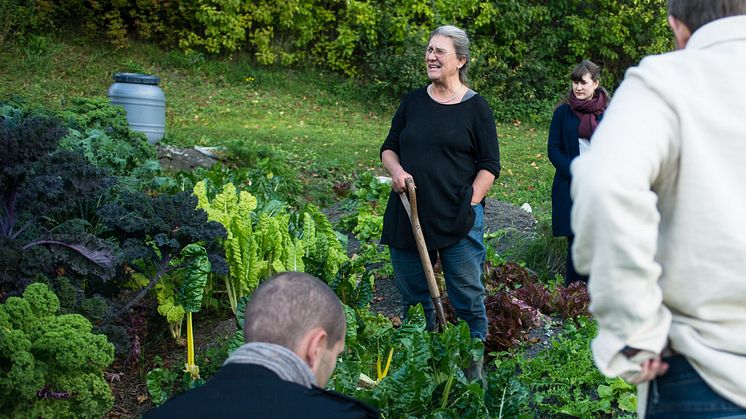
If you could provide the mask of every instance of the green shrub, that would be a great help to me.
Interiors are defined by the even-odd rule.
[[[472,0],[348,0],[344,2],[328,0],[259,0],[252,2],[229,0],[170,1],[140,0],[133,2],[106,0],[93,2],[91,7],[81,0],[66,0],[60,2],[40,1],[29,22],[48,22],[47,26],[58,27],[71,20],[91,34],[104,33],[115,45],[126,46],[128,34],[134,34],[196,53],[223,54],[247,50],[260,64],[285,66],[314,64],[319,67],[366,80],[373,95],[384,93],[396,97],[426,82],[422,54],[428,33],[439,25],[454,24],[466,30],[472,42],[471,86],[488,99],[498,119],[508,121],[525,117],[544,124],[549,120],[551,106],[561,98],[569,86],[568,72],[575,63],[588,58],[600,64],[605,73],[601,82],[612,91],[621,79],[625,70],[646,55],[670,49],[671,42],[666,23],[666,0],[640,0],[636,2],[563,0],[502,0],[491,2]],[[14,16],[26,16],[31,6],[11,6]],[[17,17],[0,24],[0,37],[4,27],[18,27]],[[29,26],[28,32],[43,26]]]
[[[90,321],[77,314],[57,315],[60,300],[43,284],[32,284],[27,287],[22,297],[10,297],[0,307],[0,376],[0,410],[8,417],[101,417],[112,407],[113,401],[111,390],[103,376],[103,370],[113,362],[113,346],[108,343],[105,336],[92,334]]]

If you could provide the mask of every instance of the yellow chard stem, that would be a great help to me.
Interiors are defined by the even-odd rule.
[[[188,311],[187,316],[187,350],[188,354],[187,363],[189,367],[195,365],[194,360],[194,344],[192,324],[192,313]]]
[[[380,354],[377,358],[377,382],[381,382],[380,381],[387,376],[391,364],[393,353],[393,346],[389,352],[386,364],[383,370],[381,368],[381,359]]]
[[[196,366],[194,358],[194,340],[192,324],[192,313],[187,311],[187,362],[185,367],[185,371],[189,373],[193,380],[200,378],[199,374],[199,370],[198,366]]]
[[[393,353],[393,347],[392,347],[389,352],[387,361],[383,372],[383,377],[381,378],[385,378],[387,375],[391,364]]]

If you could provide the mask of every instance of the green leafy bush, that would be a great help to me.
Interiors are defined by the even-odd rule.
[[[113,362],[113,346],[108,343],[105,336],[91,334],[91,324],[82,316],[75,314],[57,315],[60,300],[43,284],[32,284],[26,288],[22,297],[10,297],[0,308],[0,409],[6,417],[54,417],[58,418],[87,417],[101,417],[112,407],[113,401],[111,390],[103,376],[103,370]]]
[[[595,61],[606,71],[601,83],[613,90],[629,66],[635,64],[645,55],[669,50],[671,42],[666,22],[666,0],[639,0],[635,2],[563,0],[502,0],[491,2],[472,0],[348,0],[344,2],[325,0],[252,1],[225,0],[171,1],[140,0],[136,2],[105,0],[94,2],[90,8],[83,0],[46,1],[34,10],[32,21],[45,21],[56,27],[76,19],[91,34],[105,33],[116,45],[126,46],[128,32],[193,51],[214,54],[247,50],[260,64],[286,66],[311,64],[368,81],[372,98],[385,94],[396,97],[427,82],[423,66],[423,53],[427,34],[439,25],[453,24],[463,28],[470,35],[472,59],[470,73],[471,86],[488,99],[497,117],[505,122],[521,117],[547,123],[553,106],[569,88],[568,72],[573,65],[586,57]],[[15,16],[27,14],[31,8],[16,8]]]

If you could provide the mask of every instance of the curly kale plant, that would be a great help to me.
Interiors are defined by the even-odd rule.
[[[82,153],[92,165],[109,170],[114,175],[119,177],[120,185],[136,190],[157,185],[160,179],[157,178],[160,168],[154,147],[148,144],[144,134],[131,130],[126,119],[126,113],[123,107],[112,105],[107,98],[80,98],[74,100],[69,108],[60,113],[68,129],[68,134],[60,140],[60,148]]]
[[[3,243],[0,261],[0,299],[18,293],[31,278],[39,274],[49,274],[60,269],[73,271],[82,276],[92,275],[105,280],[111,278],[115,262],[114,251],[112,245],[95,237],[97,220],[95,212],[99,202],[106,195],[115,181],[106,171],[92,166],[79,154],[57,150],[58,142],[66,132],[58,119],[45,116],[24,117],[19,113],[8,112],[0,120],[0,186],[0,237]]]
[[[57,315],[60,300],[43,284],[32,284],[27,287],[22,297],[10,297],[0,308],[0,410],[4,417],[19,418],[33,417],[56,418],[85,417],[101,417],[114,405],[111,390],[103,376],[103,370],[113,362],[113,346],[108,343],[105,336],[92,334],[90,322],[79,314]]]
[[[116,317],[127,311],[151,290],[163,276],[185,267],[180,264],[174,264],[188,245],[199,242],[205,247],[213,272],[221,274],[227,273],[227,267],[224,257],[224,251],[219,242],[227,236],[222,224],[209,220],[205,211],[197,208],[197,198],[190,193],[184,192],[173,195],[161,195],[153,197],[140,193],[125,192],[121,197],[120,202],[110,204],[100,209],[99,214],[110,229],[109,233],[120,242],[126,260],[133,262],[126,267],[147,279],[147,284],[136,297],[118,311]],[[188,264],[192,260],[183,260]]]

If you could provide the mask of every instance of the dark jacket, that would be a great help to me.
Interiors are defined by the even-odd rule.
[[[223,366],[205,385],[182,394],[171,400],[162,406],[145,413],[144,419],[167,418],[235,418],[290,419],[379,418],[379,412],[361,402],[338,393],[317,388],[308,389],[300,385],[282,380],[270,370],[258,365],[233,363]]]
[[[552,187],[552,230],[554,236],[572,236],[570,216],[572,204],[570,189],[571,178],[570,167],[571,161],[579,155],[578,132],[579,119],[572,111],[568,104],[562,104],[554,112],[549,131],[548,144],[548,157],[556,170]],[[601,121],[601,116],[596,119]]]
[[[485,99],[477,94],[469,99],[454,105],[439,104],[430,98],[425,87],[406,94],[393,118],[388,135],[380,151],[390,150],[396,153],[404,170],[411,174],[416,185],[417,206],[423,234],[429,250],[441,249],[459,241],[467,235],[474,222],[474,210],[471,206],[472,184],[479,170],[487,170],[497,178],[500,171],[498,138],[493,114]],[[416,245],[410,221],[398,195],[392,191],[385,211],[381,243],[398,248],[416,250]]]

